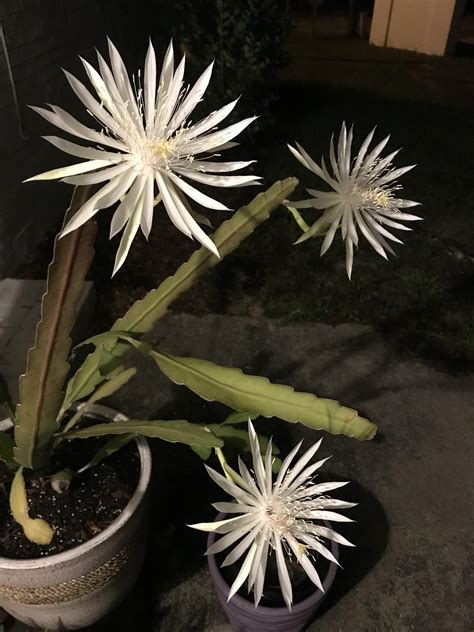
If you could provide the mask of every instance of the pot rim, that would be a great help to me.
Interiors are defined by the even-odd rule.
[[[35,570],[60,564],[89,553],[96,547],[112,536],[121,529],[137,509],[142,501],[150,481],[152,464],[150,447],[146,439],[139,435],[135,440],[140,459],[140,474],[136,488],[128,503],[117,518],[99,534],[95,536],[86,542],[59,553],[43,557],[17,560],[13,558],[0,557],[0,567],[7,570]],[[89,411],[109,418],[113,421],[125,421],[129,418],[114,409],[100,404],[95,404],[90,407]]]
[[[233,602],[244,610],[251,612],[255,612],[255,610],[276,614],[280,613],[293,614],[307,609],[309,604],[323,600],[334,581],[337,570],[337,565],[333,562],[329,562],[329,568],[322,582],[325,591],[323,592],[315,585],[315,591],[303,600],[292,604],[291,611],[285,606],[276,607],[257,605],[236,593],[226,603],[230,604]],[[226,593],[229,594],[230,588],[221,573],[217,563],[215,553],[207,556],[209,568],[212,575],[220,580],[221,584],[226,587]],[[339,558],[339,545],[331,539],[330,544],[331,552],[338,561]],[[207,542],[208,548],[216,540],[216,534],[210,531]],[[220,520],[224,519],[226,514],[220,513],[216,516],[216,520]],[[331,523],[323,519],[323,523],[327,528],[332,528]]]

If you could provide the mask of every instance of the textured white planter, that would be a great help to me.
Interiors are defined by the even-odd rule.
[[[101,533],[86,543],[61,553],[43,558],[27,560],[16,560],[0,557],[0,606],[12,615],[28,625],[51,630],[64,629],[77,629],[90,625],[103,617],[120,602],[134,584],[142,565],[145,546],[147,495],[151,472],[151,454],[147,441],[138,437],[136,441],[140,456],[141,470],[136,491],[119,517]],[[124,416],[107,407],[96,405],[90,411],[113,420],[126,420]]]

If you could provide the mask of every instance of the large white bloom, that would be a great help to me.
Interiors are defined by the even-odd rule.
[[[332,510],[352,507],[356,504],[326,497],[327,492],[343,486],[348,482],[332,482],[313,484],[312,476],[326,462],[327,457],[306,467],[320,446],[321,440],[313,446],[292,466],[292,462],[302,443],[298,444],[286,457],[274,483],[272,475],[272,448],[270,440],[264,459],[262,459],[258,438],[249,420],[249,436],[253,460],[253,477],[239,457],[240,476],[228,468],[227,474],[232,478],[232,482],[212,469],[206,468],[212,479],[238,502],[220,502],[213,505],[221,513],[242,515],[220,521],[190,525],[197,529],[225,534],[207,550],[207,555],[220,552],[239,541],[225,559],[222,566],[233,564],[246,552],[242,566],[230,590],[228,600],[232,597],[247,579],[249,593],[253,587],[255,606],[262,598],[268,556],[271,547],[275,553],[280,585],[285,602],[290,609],[294,597],[285,558],[284,548],[289,555],[293,554],[310,579],[320,590],[324,590],[318,574],[309,556],[312,550],[333,562],[338,563],[331,552],[323,543],[324,538],[349,546],[354,546],[337,532],[313,521],[329,520],[335,522],[350,522],[352,520]]]
[[[352,127],[348,133],[344,122],[339,136],[336,155],[333,138],[330,143],[330,161],[332,169],[332,176],[328,171],[323,157],[320,167],[297,142],[297,150],[288,144],[289,149],[299,161],[331,187],[334,191],[307,190],[312,198],[298,202],[288,202],[288,206],[296,208],[307,208],[324,209],[324,214],[294,243],[300,243],[313,236],[325,233],[321,249],[321,256],[328,250],[332,243],[337,229],[341,227],[341,232],[346,248],[346,267],[349,278],[351,278],[353,259],[353,246],[358,244],[358,229],[381,257],[387,258],[386,251],[395,254],[386,239],[401,243],[386,227],[404,230],[412,230],[399,222],[418,220],[423,218],[402,212],[398,209],[418,206],[418,202],[401,199],[396,194],[402,187],[395,182],[401,176],[416,165],[394,169],[391,162],[400,149],[383,158],[379,157],[389,139],[389,135],[378,144],[371,152],[367,153],[376,128],[371,131],[362,144],[356,157],[352,161],[351,152],[353,133]]]
[[[216,132],[216,126],[226,118],[236,105],[237,99],[193,125],[188,119],[207,89],[211,76],[213,63],[206,69],[191,89],[186,90],[183,81],[185,62],[184,56],[175,71],[173,48],[170,42],[158,81],[155,53],[150,41],[145,63],[143,86],[131,85],[125,66],[116,48],[109,39],[110,68],[98,52],[99,73],[87,61],[81,60],[98,99],[94,97],[80,81],[66,71],[66,76],[73,90],[101,127],[100,131],[88,128],[58,106],[50,106],[52,111],[37,107],[32,108],[50,122],[70,134],[93,143],[95,147],[78,145],[52,135],[44,138],[64,152],[87,160],[77,164],[40,174],[28,180],[60,179],[75,185],[106,183],[82,206],[63,230],[63,235],[79,227],[99,211],[121,201],[112,218],[110,236],[114,236],[125,227],[115,261],[114,274],[123,263],[139,226],[147,239],[152,225],[154,205],[161,199],[172,222],[180,231],[197,240],[219,257],[216,246],[196,222],[206,219],[191,210],[185,195],[208,209],[229,210],[226,206],[195,188],[184,178],[215,187],[235,187],[257,182],[258,177],[220,175],[244,168],[253,162],[211,162],[208,157],[235,144],[230,141],[256,118],[251,117]],[[160,196],[155,201],[155,182]]]

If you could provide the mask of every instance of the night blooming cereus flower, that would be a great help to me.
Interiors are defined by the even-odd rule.
[[[339,227],[346,247],[346,263],[347,275],[351,278],[353,259],[353,246],[358,244],[358,229],[381,257],[387,258],[386,251],[395,254],[386,239],[401,243],[386,227],[404,230],[412,230],[399,222],[419,220],[423,218],[399,211],[399,209],[417,206],[418,202],[401,199],[396,194],[402,187],[395,182],[401,176],[416,165],[394,169],[391,162],[400,149],[383,158],[379,157],[389,139],[389,135],[383,140],[368,154],[369,146],[375,133],[375,128],[371,131],[362,144],[355,159],[351,160],[351,150],[353,135],[352,127],[348,133],[343,122],[336,151],[332,137],[330,145],[330,161],[333,172],[330,176],[323,157],[320,167],[297,142],[297,150],[289,145],[289,149],[300,162],[333,189],[332,191],[307,190],[312,198],[298,202],[287,202],[289,207],[324,209],[324,214],[294,243],[300,243],[313,236],[325,233],[321,249],[321,256],[328,250]]]
[[[264,459],[261,455],[259,441],[251,422],[249,420],[249,436],[253,461],[253,477],[239,457],[240,476],[230,468],[226,467],[226,472],[232,482],[212,469],[206,468],[212,479],[229,494],[235,498],[236,502],[220,502],[213,505],[219,512],[242,515],[219,521],[189,525],[197,529],[225,535],[210,547],[206,554],[219,553],[240,540],[224,560],[222,566],[233,564],[246,553],[240,570],[230,590],[228,600],[232,597],[247,579],[249,592],[253,589],[256,607],[263,594],[268,555],[271,549],[275,554],[281,591],[286,604],[291,609],[293,593],[284,551],[289,555],[293,555],[311,580],[320,590],[324,591],[320,578],[310,558],[311,552],[318,553],[332,562],[338,563],[332,553],[323,543],[322,537],[344,545],[353,546],[350,542],[330,528],[316,524],[315,520],[330,520],[336,522],[352,522],[349,518],[331,510],[352,507],[356,504],[330,498],[322,494],[348,484],[345,482],[332,482],[313,484],[312,476],[326,462],[327,458],[307,466],[321,444],[321,440],[313,446],[292,466],[293,459],[301,446],[302,441],[286,456],[274,483],[272,475],[272,446],[270,440]]]
[[[253,162],[212,162],[208,159],[213,154],[234,145],[231,141],[257,117],[250,117],[221,130],[215,128],[233,111],[237,99],[195,124],[187,120],[205,93],[211,78],[213,63],[206,69],[191,89],[187,90],[183,82],[185,63],[184,55],[175,71],[173,47],[169,45],[158,80],[155,54],[151,41],[146,57],[142,88],[131,84],[124,64],[116,48],[109,39],[110,68],[98,52],[99,73],[87,61],[81,60],[98,99],[94,97],[80,81],[65,71],[66,76],[73,90],[101,127],[100,132],[85,126],[59,107],[50,105],[52,111],[41,108],[32,108],[50,122],[68,133],[97,145],[85,147],[54,136],[44,138],[63,151],[87,161],[37,175],[28,180],[60,179],[74,185],[105,183],[77,212],[62,231],[64,235],[78,228],[99,211],[121,201],[111,220],[110,238],[125,227],[115,261],[114,274],[124,262],[139,226],[147,239],[151,229],[154,205],[161,200],[173,224],[189,237],[195,238],[218,257],[217,247],[196,222],[204,219],[190,208],[186,196],[208,209],[229,210],[223,204],[196,189],[186,179],[217,187],[234,187],[255,183],[259,178],[255,176],[231,176],[222,174],[242,169]],[[155,200],[155,182],[160,196]]]

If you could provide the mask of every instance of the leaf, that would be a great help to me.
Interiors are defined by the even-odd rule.
[[[10,434],[4,431],[0,431],[0,458],[8,467],[16,469],[18,464],[15,462],[13,453],[14,447],[14,441]]]
[[[258,418],[259,414],[250,412],[242,411],[234,411],[223,421],[221,425],[247,423],[249,419],[253,421]]]
[[[97,465],[101,461],[117,451],[126,445],[135,438],[136,434],[122,434],[113,438],[107,442],[100,448],[89,462],[78,470],[78,473],[82,473],[87,470]]]
[[[64,431],[70,430],[87,412],[90,406],[100,400],[110,396],[117,391],[129,381],[136,373],[136,369],[132,367],[118,372],[100,386],[84,404],[79,405],[77,412],[73,416],[66,424],[64,428]]]
[[[125,315],[114,323],[112,330],[141,335],[149,331],[160,318],[165,315],[170,305],[198,279],[208,270],[219,263],[219,259],[202,246],[177,271],[174,275],[167,278],[158,288],[151,291],[141,300],[135,302]],[[294,178],[288,178],[282,182],[278,181],[266,191],[257,195],[249,205],[241,208],[228,220],[219,227],[213,236],[213,240],[217,247],[222,258],[237,248],[241,242],[251,234],[296,188],[298,181]],[[68,408],[73,402],[89,394],[101,380],[103,375],[117,367],[117,358],[123,355],[127,349],[127,345],[117,342],[113,352],[102,354],[98,348],[88,356],[78,371],[69,382],[66,393],[64,408]]]
[[[13,518],[22,527],[26,537],[32,542],[41,545],[48,545],[52,540],[54,534],[53,530],[47,522],[39,518],[31,519],[28,513],[28,503],[23,474],[23,467],[20,467],[17,471],[13,480],[10,492],[10,507]]]
[[[47,288],[42,300],[41,319],[37,327],[34,347],[29,351],[26,373],[20,377],[20,402],[17,408],[17,422],[15,428],[15,458],[20,465],[31,468],[43,466],[48,463],[53,435],[58,427],[57,417],[64,397],[62,389],[69,370],[68,357],[71,344],[70,333],[75,321],[77,307],[83,292],[83,283],[94,254],[93,244],[96,232],[96,224],[87,224],[62,238],[56,237],[53,260],[48,269]],[[66,213],[65,224],[87,199],[90,191],[89,186],[75,189],[70,207]]]
[[[210,401],[218,401],[237,410],[252,410],[265,417],[275,417],[291,422],[300,422],[311,428],[325,430],[334,434],[342,434],[362,440],[372,439],[376,432],[376,426],[365,418],[359,417],[356,411],[342,406],[335,400],[318,398],[313,394],[295,391],[291,386],[274,384],[264,377],[245,374],[239,369],[220,366],[209,361],[186,357],[178,357],[151,350],[151,355],[165,375],[175,383],[186,386],[204,399]]]
[[[230,446],[240,451],[250,451],[250,445],[248,432],[246,429],[236,428],[230,425],[218,424],[206,424],[205,427],[218,437],[224,440],[224,447]],[[258,435],[260,444],[261,452],[265,454],[268,444],[268,438],[262,435]],[[272,454],[279,454],[279,448],[272,443]]]
[[[210,456],[212,452],[212,449],[210,448],[200,446],[192,445],[191,448],[202,460],[206,461]]]
[[[175,442],[206,447],[219,447],[223,446],[223,441],[215,436],[209,431],[198,425],[190,423],[184,420],[155,421],[141,420],[129,420],[110,423],[103,423],[85,428],[58,434],[56,437],[61,440],[133,433],[153,438],[159,438],[169,442]]]

